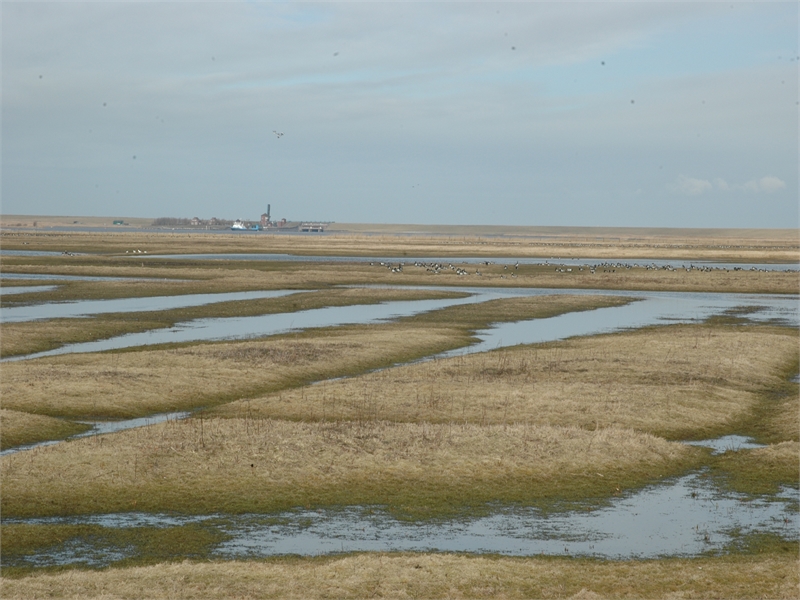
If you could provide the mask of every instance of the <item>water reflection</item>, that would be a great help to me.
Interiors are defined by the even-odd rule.
[[[506,323],[499,323],[477,333],[480,342],[469,347],[468,353],[487,351],[495,348],[559,340],[575,336],[594,335],[627,329],[634,329],[659,324],[701,322],[715,315],[724,314],[735,308],[744,306],[753,309],[745,315],[753,322],[769,322],[797,327],[800,323],[797,297],[698,293],[594,291],[584,292],[577,290],[554,290],[553,292],[574,294],[589,293],[642,298],[642,300],[622,306],[597,309],[591,311],[573,312],[549,318]],[[457,350],[442,355],[449,356],[463,354],[465,350]]]
[[[167,296],[90,300],[51,303],[5,308],[0,309],[0,322],[19,322],[58,318],[71,318],[108,313],[157,311],[198,306],[220,302],[279,297],[295,293],[297,290],[273,290],[271,291],[255,291],[226,293],[190,294]]]
[[[69,275],[59,274],[37,273],[12,273],[4,272],[0,274],[0,278],[5,279],[55,280],[74,281],[154,281],[154,278],[140,278],[124,277],[102,276]],[[158,281],[183,281],[178,279],[163,279],[159,278]]]
[[[798,538],[797,490],[784,489],[775,499],[748,499],[740,495],[719,493],[697,472],[672,482],[650,487],[598,509],[545,514],[534,508],[500,508],[487,517],[429,523],[410,523],[396,520],[381,510],[302,511],[286,514],[286,524],[242,523],[226,531],[234,537],[220,546],[218,552],[227,559],[284,554],[318,554],[342,551],[430,551],[496,553],[509,555],[562,554],[592,556],[618,559],[700,554],[714,549],[719,550],[732,541],[731,532],[737,529],[741,534],[770,532],[789,539]]]
[[[597,290],[509,288],[460,288],[436,287],[419,289],[466,292],[472,295],[468,298],[386,302],[381,304],[329,307],[295,312],[254,316],[201,319],[180,323],[170,329],[159,329],[80,344],[73,344],[41,353],[3,359],[9,361],[80,352],[92,352],[168,343],[254,338],[310,328],[373,323],[417,314],[460,304],[504,298],[545,296],[556,294],[587,295],[594,294],[620,296],[639,300],[623,306],[568,313],[555,317],[499,324],[476,333],[480,343],[442,355],[446,356],[485,351],[500,347],[558,340],[573,336],[590,335],[672,322],[697,322],[739,307],[751,307],[746,317],[752,321],[776,323],[798,327],[798,298],[774,295],[755,295],[667,292],[637,292]],[[173,296],[164,298],[132,299],[148,303],[154,311],[161,301],[179,303]],[[219,295],[199,295],[198,302],[213,296],[216,301],[224,299]],[[262,292],[278,296],[292,292]],[[40,307],[43,311],[48,307],[61,305],[45,305]]]
[[[0,296],[5,295],[51,291],[57,288],[59,286],[51,285],[37,285],[33,286],[0,286]]]
[[[728,452],[734,452],[740,450],[753,449],[765,447],[765,445],[754,442],[752,438],[738,435],[727,435],[722,437],[710,440],[690,441],[684,442],[687,444],[702,447],[712,448],[712,454],[722,454]]]
[[[9,257],[18,256],[30,257],[49,256],[59,256],[65,253],[61,251],[52,251],[30,250],[16,250],[0,249],[0,256],[11,256]],[[78,255],[73,253],[72,255]]]
[[[238,559],[285,555],[316,555],[343,552],[377,551],[462,552],[528,556],[539,554],[585,556],[619,559],[690,556],[723,549],[738,539],[734,534],[771,533],[788,540],[797,540],[800,523],[797,508],[800,497],[797,490],[783,488],[777,496],[755,498],[717,491],[701,471],[614,499],[605,507],[545,513],[536,508],[498,506],[489,516],[417,522],[397,520],[382,507],[353,507],[325,510],[294,510],[272,515],[218,515],[186,516],[170,514],[126,513],[72,517],[6,519],[5,523],[56,524],[90,524],[114,528],[149,527],[169,528],[200,522],[231,537],[212,550],[212,558]],[[12,564],[43,566],[82,563],[100,567],[133,554],[134,550],[80,539],[17,559]]]
[[[367,324],[438,309],[457,304],[475,302],[475,296],[465,298],[405,301],[394,301],[377,304],[328,307],[294,312],[241,317],[199,319],[176,324],[173,328],[152,330],[84,343],[67,345],[53,350],[28,355],[5,358],[1,362],[80,352],[91,352],[168,343],[250,338],[277,334],[302,329],[350,324]],[[494,297],[491,293],[484,297]]]

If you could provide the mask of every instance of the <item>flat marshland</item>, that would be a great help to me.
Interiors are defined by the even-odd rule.
[[[681,265],[704,260],[765,263],[800,263],[800,247],[795,230],[727,232],[695,232],[708,237],[692,237],[690,232],[653,234],[647,231],[616,231],[598,241],[566,232],[549,238],[462,235],[457,237],[422,235],[335,233],[316,236],[265,234],[260,235],[146,232],[134,231],[102,233],[3,231],[0,240],[5,250],[40,250],[71,253],[51,256],[3,256],[4,273],[41,273],[141,278],[147,282],[124,282],[100,287],[83,285],[65,286],[50,296],[45,293],[39,299],[69,300],[86,293],[98,298],[261,289],[306,289],[340,284],[439,285],[697,291],[797,294],[800,289],[800,275],[796,272],[679,269]],[[211,254],[292,254],[300,256],[363,257],[364,261],[346,262],[334,261],[192,260],[179,258],[184,254]],[[558,258],[584,258],[587,262],[608,260],[646,263],[647,259],[674,259],[674,270],[641,267],[556,270]],[[460,276],[455,269],[414,266],[416,258],[449,256],[455,266],[459,257],[484,257],[489,265],[459,265],[469,273]],[[393,271],[370,259],[376,257],[392,257],[405,263],[402,271]],[[513,270],[501,262],[537,258],[553,265],[523,264]],[[2,302],[37,301],[27,295]],[[134,249],[148,254],[131,254]]]
[[[667,325],[413,362],[471,344],[476,331],[493,323],[542,318],[634,302],[598,292],[472,302],[382,323],[321,328],[255,339],[165,345],[89,354],[70,354],[2,363],[0,427],[3,449],[35,440],[61,439],[86,428],[82,420],[131,418],[181,410],[195,411],[190,418],[42,447],[0,457],[4,597],[426,597],[796,597],[800,588],[796,541],[746,535],[713,556],[620,561],[412,553],[208,562],[223,535],[201,525],[123,528],[29,521],[23,519],[134,512],[208,515],[273,514],[298,507],[376,506],[412,522],[491,512],[495,506],[533,506],[548,512],[567,505],[593,510],[624,494],[699,469],[722,488],[756,497],[799,486],[800,457],[798,385],[789,379],[799,371],[797,328],[749,321],[746,309],[700,323]],[[192,319],[282,313],[327,307],[460,296],[459,292],[412,288],[421,285],[770,292],[797,294],[797,272],[620,269],[556,271],[552,266],[504,264],[490,257],[588,256],[797,261],[797,238],[783,233],[718,232],[703,239],[694,232],[577,232],[542,238],[522,231],[487,237],[468,230],[436,236],[353,230],[319,236],[226,234],[2,232],[3,248],[92,253],[82,256],[3,256],[3,272],[129,277],[136,281],[61,281],[57,290],[3,297],[3,308],[39,302],[275,289],[295,291],[279,298],[210,303],[199,307],[0,324],[1,355],[11,356],[138,331],[167,328]],[[198,253],[218,252],[380,256],[454,256],[485,256],[490,264],[472,265],[468,275],[406,261],[399,273],[378,262],[194,260],[130,256],[130,251]],[[25,559],[89,541],[137,551],[107,569],[34,567]],[[681,442],[733,434],[752,437],[765,447],[719,454]]]
[[[124,254],[139,251],[152,254],[233,253],[264,253],[318,256],[455,257],[473,256],[500,257],[541,257],[633,259],[640,258],[734,262],[799,262],[800,244],[796,229],[760,230],[622,228],[444,227],[333,224],[324,235],[284,235],[275,231],[252,235],[198,231],[174,233],[167,230],[157,231],[134,228],[119,231],[87,232],[46,231],[26,228],[4,229],[2,243],[6,249],[64,252],[96,252]],[[3,226],[10,217],[2,217]]]
[[[797,368],[797,332],[789,328],[750,325],[727,327],[686,324],[501,350],[408,365],[310,386],[273,382],[279,390],[261,398],[251,389],[247,399],[225,403],[197,418],[139,429],[106,438],[91,438],[6,458],[3,464],[3,507],[6,515],[81,514],[138,508],[153,511],[212,512],[223,506],[230,512],[270,512],[300,505],[385,504],[413,513],[448,511],[458,497],[462,505],[479,506],[492,499],[525,503],[542,498],[600,497],[699,465],[705,452],[663,439],[705,439],[733,431],[757,435],[767,427],[774,395],[786,387],[787,374]],[[282,360],[296,367],[305,361],[337,364],[338,354],[353,360],[376,344],[391,354],[390,339],[412,340],[414,330],[363,339],[346,329],[342,338],[326,337],[314,344],[300,340],[193,346],[171,350],[97,355],[107,361],[122,359],[120,371],[90,381],[93,390],[79,391],[89,378],[77,362],[89,355],[16,363],[25,378],[11,370],[8,396],[19,398],[17,409],[79,413],[99,409],[87,402],[54,403],[47,389],[26,393],[33,382],[59,379],[66,397],[106,397],[106,412],[136,406],[156,413],[159,390],[170,383],[170,371],[187,372],[181,361],[188,356],[206,376],[193,385],[179,378],[161,411],[189,408],[192,398],[206,404],[235,385],[231,373],[250,380],[275,371]],[[780,464],[773,485],[793,483],[787,474],[800,468],[796,455],[785,451],[768,459]],[[141,386],[132,381],[111,400],[113,390],[101,386],[133,372],[151,374]],[[51,376],[30,377],[38,366]],[[61,362],[61,375],[56,378],[53,362]],[[782,417],[796,421],[796,410]]]
[[[407,319],[394,323],[321,329],[272,337],[257,341],[223,342],[109,353],[70,354],[4,364],[0,390],[5,408],[57,417],[78,418],[133,418],[155,413],[206,407],[243,398],[253,398],[266,391],[286,389],[319,380],[358,373],[416,359],[467,345],[474,330],[493,322],[546,317],[573,311],[625,304],[629,299],[597,296],[568,296],[556,295],[539,298],[517,298],[459,306],[432,312],[425,320]],[[414,297],[413,291],[397,290],[397,297]],[[434,315],[440,318],[438,325],[430,324]],[[389,293],[377,291],[384,298],[393,297]],[[331,293],[332,303],[336,302],[337,293]]]

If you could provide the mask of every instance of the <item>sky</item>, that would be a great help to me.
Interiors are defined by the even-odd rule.
[[[2,174],[0,210],[3,214],[258,219],[270,204],[273,219],[373,223],[477,225],[798,228],[798,2],[746,2],[519,2],[515,3],[391,2],[14,2],[2,0]]]

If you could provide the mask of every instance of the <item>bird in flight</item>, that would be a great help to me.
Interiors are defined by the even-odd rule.
[[[278,132],[274,130],[273,131],[273,132],[277,137],[279,139],[285,134],[282,132]]]

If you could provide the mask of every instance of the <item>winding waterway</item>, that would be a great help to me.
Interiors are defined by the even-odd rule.
[[[298,290],[272,290],[270,291],[258,291],[198,294],[190,294],[149,297],[137,297],[99,300],[83,300],[68,302],[55,302],[4,308],[0,309],[0,322],[20,322],[60,318],[74,318],[99,314],[123,312],[147,312],[192,307],[227,301],[236,301],[278,297],[296,293]]]
[[[295,312],[243,317],[209,318],[182,322],[171,328],[153,330],[84,343],[66,345],[50,351],[2,359],[8,361],[29,359],[71,353],[94,352],[169,343],[256,338],[305,329],[350,324],[365,324],[396,319],[460,304],[516,297],[533,297],[560,294],[621,296],[635,301],[623,306],[570,313],[552,318],[497,324],[476,334],[481,343],[450,353],[479,352],[498,347],[557,340],[573,336],[590,335],[665,323],[696,322],[745,306],[750,311],[747,316],[750,320],[799,326],[797,296],[698,293],[680,292],[636,292],[604,290],[512,288],[488,288],[434,287],[425,289],[470,293],[468,298],[385,302],[380,304],[328,307]],[[296,292],[284,291],[129,299],[77,302],[66,304],[44,304],[0,311],[0,319],[11,322],[39,318],[48,318],[130,310],[145,306],[150,310],[205,304],[214,301],[260,297],[276,297]]]

